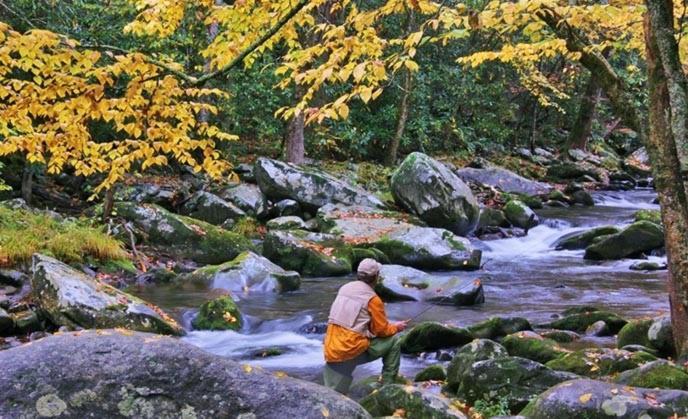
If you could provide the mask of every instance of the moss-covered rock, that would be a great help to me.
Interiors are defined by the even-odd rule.
[[[487,227],[507,227],[510,225],[505,216],[504,212],[498,209],[487,207],[489,208],[483,208],[481,211],[477,227],[478,231]]]
[[[460,348],[453,357],[447,369],[447,384],[446,389],[451,393],[455,393],[463,379],[464,374],[467,374],[472,364],[476,362],[495,358],[508,356],[507,350],[500,344],[488,339],[476,339]]]
[[[673,331],[670,317],[655,318],[648,331],[648,338],[652,347],[656,349],[665,356],[672,356],[676,353],[675,344],[673,338]]]
[[[437,350],[438,349],[455,347],[463,345],[472,341],[473,337],[469,331],[465,329],[447,326],[434,322],[424,322],[415,326],[401,338],[401,349],[403,353],[417,353]]]
[[[662,227],[650,221],[638,221],[616,234],[607,236],[587,247],[585,253],[585,258],[595,260],[618,259],[635,256],[664,246],[664,233]]]
[[[658,359],[654,356],[644,352],[631,352],[617,349],[599,348],[593,348],[589,349],[584,349],[569,353],[546,363],[547,366],[553,369],[575,373],[579,375],[595,378],[620,372],[635,368],[643,364]]]
[[[539,219],[537,216],[526,204],[519,200],[511,200],[504,205],[503,210],[508,221],[514,226],[526,229],[534,227],[539,223]]]
[[[615,226],[602,226],[579,232],[570,233],[559,238],[554,244],[555,250],[575,250],[584,249],[592,244],[597,237],[615,234],[622,230]]]
[[[414,382],[431,381],[444,381],[446,378],[446,373],[444,368],[440,364],[435,364],[427,367],[415,375]]]
[[[637,211],[634,215],[634,221],[648,221],[654,223],[658,225],[662,225],[661,212],[658,210],[646,209],[642,209]]]
[[[222,296],[207,302],[202,305],[197,316],[192,323],[194,329],[201,330],[239,330],[242,325],[242,316],[234,300],[229,296]]]
[[[263,255],[283,268],[296,271],[306,276],[332,276],[345,275],[352,272],[352,248],[338,237],[333,235],[317,233],[310,233],[298,230],[286,231],[271,231],[266,235],[263,245]]]
[[[532,326],[527,319],[519,317],[493,317],[469,327],[467,328],[476,338],[493,339],[506,336],[507,335],[521,331],[532,330]]]
[[[555,329],[575,331],[575,332],[582,333],[586,331],[589,326],[596,322],[601,320],[605,322],[609,328],[610,332],[614,334],[616,333],[628,322],[613,313],[605,311],[593,311],[591,312],[583,312],[575,314],[571,314],[545,325],[547,327]]]
[[[656,360],[645,364],[637,368],[625,371],[618,375],[614,381],[617,383],[636,387],[670,389],[688,390],[688,374],[685,369],[665,360]]]
[[[463,412],[447,398],[438,394],[434,394],[420,386],[404,386],[396,384],[390,384],[383,387],[361,400],[361,405],[372,415],[376,417],[390,416],[399,410],[404,410],[406,418],[443,419],[465,419]]]
[[[558,346],[556,342],[545,338],[533,332],[526,331],[519,332],[506,336],[502,341],[503,346],[507,349],[509,355],[525,358],[542,363],[544,363],[557,358],[568,352],[564,349]]]
[[[361,380],[354,382],[350,388],[348,396],[354,400],[359,400],[378,390],[383,386],[382,381],[382,377],[379,375],[372,375],[374,376],[369,376]],[[413,383],[400,375],[396,376],[393,384],[408,385]]]
[[[618,332],[617,341],[617,347],[621,348],[628,345],[640,345],[648,347],[652,346],[648,337],[648,332],[653,321],[650,319],[642,319],[640,320],[634,320],[630,321]]]
[[[550,339],[556,342],[561,343],[568,343],[573,342],[580,339],[580,335],[576,333],[571,331],[561,330],[547,330],[543,331],[540,331],[540,335],[545,338]]]

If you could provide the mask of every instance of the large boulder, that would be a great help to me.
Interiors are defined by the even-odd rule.
[[[488,339],[476,339],[460,348],[453,357],[447,369],[447,390],[453,393],[457,391],[464,375],[467,374],[472,364],[478,361],[508,356],[507,350],[500,344]]]
[[[336,236],[322,233],[310,233],[298,230],[289,231],[273,230],[266,235],[263,246],[263,255],[283,268],[296,271],[306,276],[330,276],[345,275],[352,272],[352,254],[351,247]]]
[[[35,254],[33,260],[33,276],[31,281],[34,300],[51,322],[59,326],[66,326],[72,328],[110,328],[119,327],[132,330],[147,332],[178,335],[183,334],[183,329],[172,319],[157,307],[90,277],[51,257]]]
[[[456,171],[456,173],[464,182],[473,182],[491,186],[498,188],[507,193],[514,193],[528,195],[543,195],[547,194],[552,190],[552,186],[546,183],[532,180],[523,177],[509,170],[499,167],[489,167],[481,169],[466,167]]]
[[[297,290],[300,286],[300,276],[298,272],[285,270],[268,259],[247,250],[231,261],[218,265],[210,265],[200,268],[185,276],[184,279],[196,280],[211,284],[212,288],[219,288],[234,292],[276,292],[280,293]]]
[[[649,221],[637,221],[618,233],[603,237],[586,248],[585,255],[586,259],[600,260],[613,259],[620,259],[635,256],[664,246],[664,233],[662,227]]]
[[[491,318],[468,327],[468,329],[476,338],[493,339],[503,337],[518,332],[532,330],[532,326],[527,319],[520,317],[491,317]]]
[[[484,294],[481,281],[472,279],[461,279],[457,277],[448,277],[431,275],[413,268],[396,265],[383,265],[376,288],[377,293],[386,301],[423,301],[460,306],[480,304],[484,302]]]
[[[224,199],[230,202],[250,216],[258,218],[264,218],[267,214],[267,205],[265,197],[257,185],[246,183],[240,183],[240,184],[223,189],[219,195]]]
[[[297,216],[282,216],[270,220],[266,223],[266,227],[270,230],[307,230],[308,227],[303,219]]]
[[[176,339],[147,334],[117,330],[73,332],[46,338],[31,344],[0,352],[0,365],[4,366],[0,379],[0,414],[4,417],[122,417],[149,418],[285,418],[369,418],[368,413],[353,401],[325,387],[280,375],[276,376],[256,368],[239,364],[225,357],[216,356]]]
[[[227,201],[216,195],[206,191],[198,191],[189,198],[180,209],[180,213],[209,223],[215,225],[220,225],[227,221],[237,219],[246,216],[246,213],[232,203]]]
[[[455,174],[443,164],[422,153],[416,152],[409,155],[402,163],[394,173],[391,179],[392,193],[396,202],[402,207],[415,214],[431,226],[445,228],[459,235],[465,235],[469,233],[476,227],[479,216],[479,206],[469,187]]]
[[[403,353],[418,353],[453,347],[461,346],[472,341],[473,337],[470,332],[465,329],[453,327],[434,322],[424,322],[415,326],[401,338],[401,349]]]
[[[645,352],[631,352],[624,350],[604,348],[591,348],[589,349],[583,349],[569,353],[546,363],[547,366],[553,369],[575,373],[579,375],[595,378],[625,371],[631,369],[636,368],[644,363],[656,360],[657,358]]]
[[[670,362],[661,359],[655,361],[649,362],[637,368],[625,371],[618,375],[614,381],[617,383],[637,387],[688,390],[688,373],[684,367],[680,367]]]
[[[609,418],[629,419],[683,417],[688,414],[688,392],[675,390],[660,390],[644,388],[637,388],[587,379],[580,379],[562,383],[541,394],[522,411],[521,415],[533,419],[574,418],[604,419]]]
[[[148,204],[138,205],[128,202],[117,202],[114,206],[114,210],[117,216],[121,217],[132,223],[144,243],[160,248],[179,257],[189,258],[200,263],[217,264],[233,259],[242,252],[254,248],[249,239],[242,236],[202,221],[172,213],[159,206]]]
[[[292,164],[266,158],[258,158],[254,169],[257,182],[260,189],[268,198],[275,202],[282,199],[293,199],[306,209],[313,210],[329,203],[340,203],[346,205],[359,205],[380,208],[386,207],[382,201],[370,193],[330,174],[313,167],[297,166]]]
[[[615,226],[601,226],[578,232],[569,233],[557,239],[553,246],[557,250],[577,250],[584,249],[593,243],[597,237],[620,233],[621,229]]]
[[[531,228],[539,224],[539,219],[535,213],[524,203],[518,200],[512,200],[507,202],[503,209],[507,220],[513,225],[520,228],[527,229]]]
[[[432,393],[422,386],[417,386],[393,384],[384,386],[361,400],[361,405],[371,414],[376,417],[392,416],[400,411],[405,412],[403,417],[410,418],[439,419],[467,419],[466,415],[449,399],[441,395]]]
[[[618,332],[617,341],[617,347],[622,348],[628,345],[641,345],[647,347],[652,347],[648,337],[648,332],[653,322],[653,319],[641,319],[639,320],[634,320],[630,321]]]

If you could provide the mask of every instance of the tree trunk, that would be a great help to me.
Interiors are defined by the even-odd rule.
[[[285,155],[285,159],[289,162],[297,164],[303,164],[305,161],[305,140],[304,136],[305,120],[305,116],[304,111],[301,111],[290,120],[288,124]],[[299,87],[297,87],[297,96],[300,96]]]
[[[685,357],[688,353],[688,203],[685,185],[682,178],[680,158],[680,151],[685,143],[688,118],[685,107],[688,95],[686,89],[686,80],[681,68],[673,27],[673,5],[671,0],[646,0],[648,10],[645,20],[645,32],[649,94],[649,135],[646,144],[653,168],[655,183],[661,207],[662,220],[665,232],[665,241],[669,271],[669,295],[673,333],[678,356]]]
[[[111,216],[114,204],[114,197],[115,187],[114,184],[111,188],[106,191],[104,199],[103,207],[102,222],[106,222]]]
[[[217,36],[219,32],[219,25],[217,21],[212,21],[207,28],[207,37],[209,46],[214,40]],[[198,120],[200,122],[209,122],[209,113],[206,109],[202,109],[199,113]],[[204,71],[207,75],[212,71],[211,66],[211,60],[207,59],[204,64]],[[215,0],[215,5],[219,6],[223,4],[223,0]],[[207,97],[202,100],[206,101]]]
[[[395,133],[389,146],[385,159],[385,164],[388,166],[393,166],[396,162],[398,155],[398,151],[405,129],[409,111],[409,105],[413,79],[412,73],[408,69],[404,71],[404,76],[401,100],[399,106]]]
[[[595,115],[595,111],[601,92],[601,90],[595,81],[594,77],[591,75],[587,83],[583,97],[581,99],[577,116],[568,138],[567,143],[567,149],[577,149],[586,150],[588,141],[590,137],[592,125]]]
[[[21,191],[22,197],[26,203],[26,204],[31,205],[32,198],[33,194],[33,165],[30,163],[28,161],[24,167],[22,174]]]

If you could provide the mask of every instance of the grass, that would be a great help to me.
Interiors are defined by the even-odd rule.
[[[0,207],[0,266],[13,266],[29,260],[34,253],[44,253],[67,263],[81,262],[88,257],[102,261],[127,259],[128,255],[121,242],[105,233],[100,227],[89,225],[88,220],[64,221],[57,220],[45,214],[5,208]]]

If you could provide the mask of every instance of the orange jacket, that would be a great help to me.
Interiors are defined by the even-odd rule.
[[[365,336],[335,324],[329,324],[327,330],[324,343],[324,348],[325,360],[328,362],[340,362],[349,360],[356,357],[367,350],[369,346],[369,339]],[[384,304],[379,296],[375,296],[368,302],[368,308],[371,318],[369,329],[371,333],[377,337],[388,337],[397,333],[397,328],[388,321],[384,308]]]

